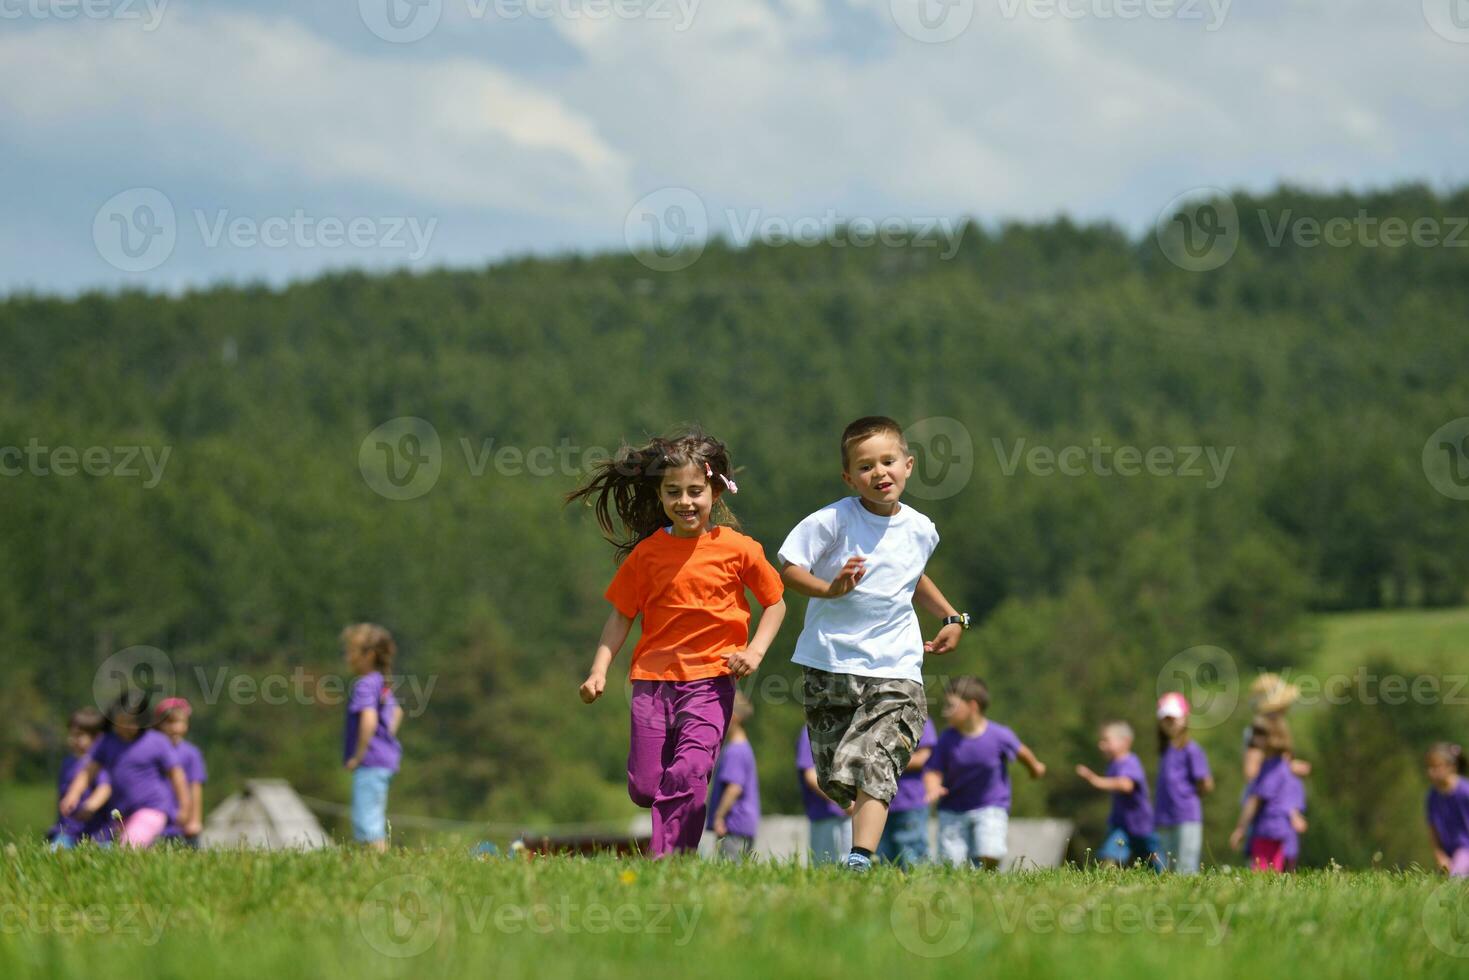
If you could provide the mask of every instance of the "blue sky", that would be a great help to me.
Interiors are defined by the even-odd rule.
[[[0,292],[130,286],[171,291],[223,281],[293,281],[333,268],[472,266],[513,254],[623,248],[660,236],[791,226],[823,229],[844,221],[1046,218],[1108,219],[1141,233],[1178,194],[1204,186],[1263,190],[1283,181],[1326,190],[1420,180],[1445,188],[1469,179],[1469,0],[329,0],[186,3],[181,0],[0,0]]]

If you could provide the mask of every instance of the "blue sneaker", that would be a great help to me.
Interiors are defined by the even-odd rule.
[[[855,873],[864,874],[870,871],[872,864],[871,859],[863,855],[856,852],[850,852],[845,863],[848,870]]]

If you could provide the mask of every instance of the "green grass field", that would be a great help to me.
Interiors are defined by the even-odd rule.
[[[1214,873],[1191,879],[1155,877],[1144,872],[1052,871],[1001,876],[933,869],[907,875],[884,869],[859,879],[834,869],[566,858],[476,860],[459,851],[400,851],[384,858],[339,848],[308,854],[77,851],[53,856],[34,844],[7,846],[0,896],[0,977],[288,978],[649,976],[674,971],[702,977],[968,975],[978,970],[995,977],[1282,976],[1461,976],[1469,974],[1469,917],[1458,912],[1469,886],[1428,875],[1322,872],[1279,877]]]

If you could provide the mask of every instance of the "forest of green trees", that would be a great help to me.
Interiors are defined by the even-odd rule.
[[[618,692],[588,708],[575,697],[602,622],[613,556],[586,510],[561,503],[596,450],[695,420],[731,445],[739,472],[734,512],[771,555],[796,520],[842,494],[837,438],[848,419],[878,412],[945,439],[915,440],[922,472],[907,501],[934,519],[943,537],[929,573],[980,624],[932,674],[980,673],[994,690],[994,711],[1053,766],[1043,783],[1017,778],[1016,814],[1074,815],[1095,839],[1106,805],[1069,773],[1074,762],[1095,763],[1094,724],[1115,714],[1134,721],[1149,768],[1158,673],[1177,653],[1203,644],[1225,649],[1243,674],[1292,665],[1312,648],[1311,611],[1462,604],[1469,582],[1469,503],[1441,493],[1424,473],[1424,442],[1469,410],[1469,247],[1273,241],[1279,222],[1366,214],[1443,220],[1469,214],[1469,193],[1405,186],[1381,193],[1233,195],[1242,233],[1234,257],[1213,271],[1188,271],[1167,260],[1153,236],[1070,222],[968,228],[954,258],[920,246],[708,248],[687,270],[655,273],[630,255],[567,256],[416,275],[337,274],[283,289],[224,285],[171,298],[138,292],[0,300],[0,445],[22,451],[0,482],[1,785],[53,779],[69,709],[91,702],[99,664],[139,644],[164,651],[210,760],[215,799],[247,775],[285,776],[308,795],[342,800],[338,631],[351,620],[382,621],[400,639],[405,755],[392,809],[459,819],[543,822],[625,817],[626,700]],[[1376,810],[1374,767],[1413,767],[1423,740],[1465,730],[1462,708],[1337,706],[1316,745],[1307,862],[1427,861],[1421,832]],[[757,678],[753,732],[767,812],[797,811],[790,750],[802,713],[787,684],[804,600],[792,595],[788,623]],[[438,476],[419,496],[394,500],[373,477],[375,428],[400,437],[405,416],[425,420],[439,443],[412,442]],[[1209,814],[1209,842],[1219,857],[1238,797],[1239,714],[1200,735],[1224,778]],[[1092,446],[1203,451],[1194,473],[1092,465]],[[1044,462],[1072,445],[1088,452],[1075,476]],[[957,488],[937,476],[945,465],[971,468]]]

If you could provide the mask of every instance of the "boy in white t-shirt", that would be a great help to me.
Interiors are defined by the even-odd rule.
[[[932,521],[899,501],[914,464],[900,428],[890,417],[865,417],[848,425],[842,436],[843,481],[858,493],[814,512],[792,530],[779,551],[785,585],[811,599],[792,661],[804,667],[803,697],[820,789],[842,807],[853,805],[852,849],[846,865],[857,872],[869,870],[897,783],[922,735],[928,712],[921,672],[924,652],[939,655],[954,649],[969,618],[956,612],[923,570],[939,539]],[[924,643],[913,601],[944,621],[934,641]]]

